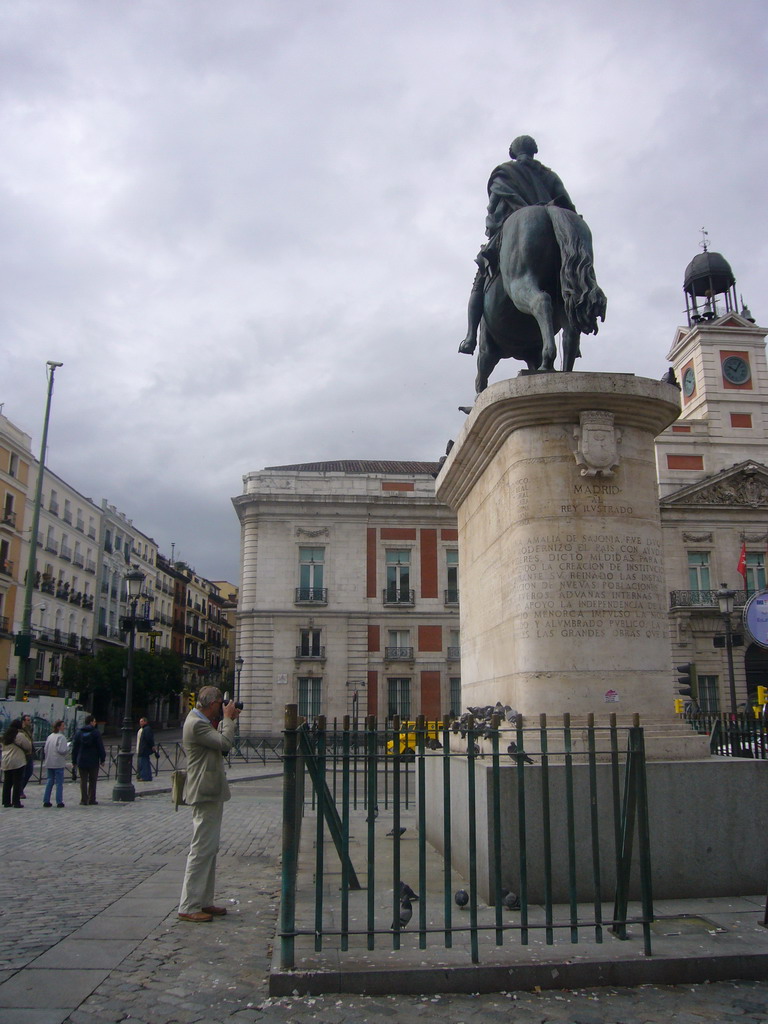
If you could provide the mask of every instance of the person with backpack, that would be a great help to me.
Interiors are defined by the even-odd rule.
[[[72,746],[72,764],[77,767],[80,779],[81,795],[80,805],[97,805],[96,790],[99,766],[106,761],[106,753],[100,732],[97,727],[95,714],[86,716],[85,724],[76,733]]]

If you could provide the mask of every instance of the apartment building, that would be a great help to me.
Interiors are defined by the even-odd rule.
[[[409,718],[418,713],[437,716],[460,703],[459,592],[456,519],[451,510],[434,498],[434,481],[438,463],[351,460],[271,467],[244,476],[244,493],[232,500],[241,523],[242,576],[238,617],[238,655],[243,658],[241,696],[246,704],[243,727],[256,735],[280,732],[285,704],[295,702],[306,717],[376,714],[381,720],[396,714]]]

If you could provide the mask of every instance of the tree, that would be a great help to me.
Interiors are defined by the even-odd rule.
[[[119,705],[125,694],[125,672],[127,664],[127,650],[123,648],[104,648],[92,656],[66,657],[63,666],[63,684],[66,689],[78,691],[81,701],[92,701],[94,709],[101,708],[104,712],[115,702]],[[182,665],[178,654],[164,650],[156,654],[140,651],[134,651],[133,696],[133,707],[145,710],[152,701],[180,692],[183,688]]]

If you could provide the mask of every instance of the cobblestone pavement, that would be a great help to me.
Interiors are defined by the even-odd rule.
[[[234,784],[232,801],[226,805],[219,868],[219,903],[228,900],[229,916],[206,925],[179,923],[174,908],[66,1019],[67,1024],[165,1024],[281,1022],[339,1024],[409,1020],[445,1023],[513,1021],[517,1024],[563,1022],[570,1024],[707,1024],[711,1022],[768,1022],[768,981],[685,986],[484,995],[406,996],[341,996],[268,998],[266,981],[278,909],[281,794],[279,779]],[[8,979],[88,921],[140,885],[151,887],[153,875],[181,873],[191,830],[188,810],[173,811],[168,796],[147,797],[132,804],[112,804],[105,790],[100,806],[92,808],[43,809],[30,799],[23,813],[7,809],[0,814],[5,870],[0,877],[0,980]],[[2,1020],[46,1024],[54,1018],[26,1010],[24,1016],[6,1016]],[[74,791],[66,799],[75,805]]]

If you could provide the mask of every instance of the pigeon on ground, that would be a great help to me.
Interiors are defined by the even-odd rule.
[[[455,894],[454,899],[456,904],[461,908],[465,907],[469,902],[469,896],[466,890],[460,889]]]
[[[406,899],[412,902],[420,900],[418,896],[409,885],[401,881],[400,884],[400,895],[401,901]]]
[[[400,904],[400,910],[398,922],[394,921],[391,926],[391,930],[395,930],[398,923],[400,929],[405,928],[412,918],[412,906],[410,900],[405,897]]]
[[[520,901],[518,896],[514,892],[502,890],[502,905],[509,910],[520,910]]]
[[[401,836],[406,832],[406,827],[400,827],[398,833],[399,836]],[[395,832],[394,828],[387,833],[387,837],[395,837]]]
[[[515,760],[518,753],[518,749],[515,742],[511,741],[507,747],[507,751],[511,758]],[[533,764],[535,763],[533,759],[523,752],[523,757],[524,763]]]

